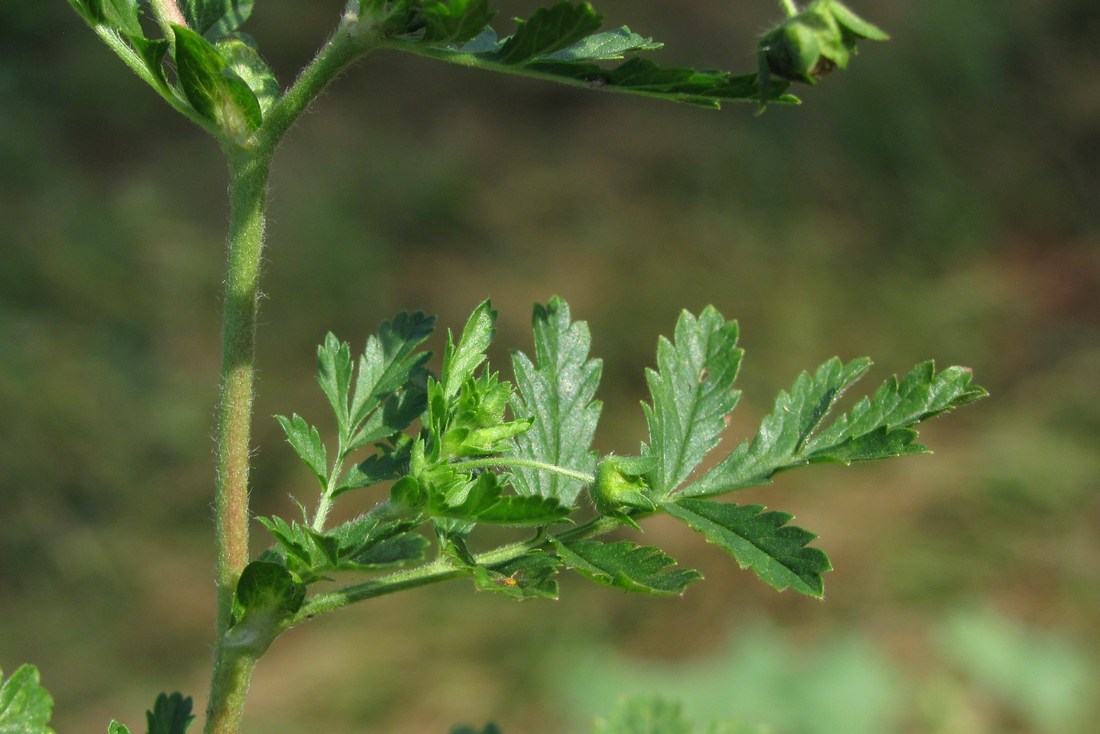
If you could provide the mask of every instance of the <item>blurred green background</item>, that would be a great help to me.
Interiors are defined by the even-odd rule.
[[[292,493],[310,503],[312,487],[269,415],[297,411],[320,423],[326,414],[313,378],[315,346],[330,329],[355,345],[397,309],[426,309],[454,328],[487,295],[502,312],[495,358],[503,368],[508,348],[530,349],[529,306],[560,293],[592,328],[595,353],[605,360],[600,450],[631,453],[645,432],[639,405],[657,334],[670,332],[679,310],[712,304],[742,324],[744,393],[726,445],[753,431],[779,388],[828,357],[870,355],[878,362],[868,385],[925,358],[972,367],[993,398],[924,428],[935,455],[848,469],[826,467],[790,474],[738,498],[793,512],[835,562],[825,603],[773,592],[683,527],[651,520],[644,537],[708,577],[679,600],[649,600],[565,580],[561,601],[519,604],[475,594],[461,582],[382,599],[293,631],[277,642],[257,673],[246,719],[248,732],[444,732],[450,724],[496,719],[508,734],[581,732],[622,693],[682,696],[693,717],[732,716],[778,733],[1086,733],[1095,722],[1100,641],[1100,63],[1100,6],[1092,0],[889,0],[851,4],[894,34],[892,43],[867,45],[853,67],[802,93],[803,107],[706,111],[489,75],[381,53],[346,74],[296,126],[275,163],[261,327],[253,511],[293,514]],[[136,728],[158,691],[181,689],[204,703],[213,601],[210,502],[226,176],[217,146],[159,102],[60,1],[0,3],[0,666],[36,663],[55,698],[59,732],[101,732],[112,716]],[[751,70],[754,36],[777,16],[775,3],[601,1],[609,27],[624,24],[666,42],[665,62]],[[342,2],[261,3],[248,26],[285,85],[331,27]],[[500,3],[525,16],[537,2]]]

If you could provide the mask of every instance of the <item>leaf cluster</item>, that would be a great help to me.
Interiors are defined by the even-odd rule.
[[[817,463],[847,464],[926,452],[916,441],[914,424],[985,396],[963,367],[936,371],[931,361],[918,365],[902,379],[893,378],[837,416],[833,410],[844,392],[869,370],[870,360],[829,360],[781,392],[753,438],[742,439],[728,455],[712,461],[740,393],[733,388],[742,360],[738,327],[710,306],[698,314],[682,312],[671,339],[658,339],[656,367],[645,372],[650,398],[642,407],[649,434],[636,455],[598,455],[590,448],[602,407],[596,399],[601,363],[589,356],[590,337],[586,324],[573,321],[567,303],[555,298],[533,310],[534,357],[512,352],[513,385],[490,368],[485,354],[494,337],[496,314],[488,301],[478,305],[457,337],[448,330],[438,376],[427,370],[428,353],[416,351],[434,323],[422,314],[399,314],[370,338],[353,376],[350,347],[329,334],[319,351],[319,381],[333,409],[338,448],[330,461],[319,430],[298,416],[279,419],[290,444],[322,487],[317,511],[299,521],[260,518],[275,540],[275,548],[250,567],[264,564],[263,573],[238,589],[239,621],[251,614],[295,621],[324,608],[436,580],[466,576],[479,588],[519,599],[557,596],[556,574],[564,567],[593,582],[627,591],[661,595],[678,595],[701,575],[680,566],[662,550],[623,540],[607,542],[596,537],[662,512],[683,522],[773,587],[821,597],[829,559],[811,543],[815,535],[790,524],[791,514],[715,500],[721,495],[767,483],[780,471]],[[335,496],[380,485],[384,493],[364,515],[332,528],[325,527],[324,515]],[[469,550],[478,527],[494,525],[533,529],[534,535],[480,554]],[[306,586],[344,572],[367,573],[370,580],[305,601]],[[374,448],[346,471],[340,468],[353,450],[365,449],[369,438]],[[420,564],[379,578],[375,571]]]

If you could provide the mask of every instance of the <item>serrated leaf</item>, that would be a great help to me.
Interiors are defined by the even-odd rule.
[[[254,0],[181,0],[180,9],[191,28],[213,42],[239,28],[250,16],[253,8]]]
[[[425,4],[422,9],[426,26],[423,39],[426,42],[464,43],[479,35],[497,13],[489,9],[488,0],[437,0]]]
[[[793,516],[780,512],[766,512],[764,507],[757,505],[733,505],[686,498],[664,503],[662,507],[669,514],[683,521],[707,539],[730,553],[742,568],[749,568],[762,580],[781,592],[789,587],[801,593],[818,598],[824,596],[821,574],[832,569],[829,560],[820,549],[805,546],[817,537],[801,528],[788,525]]]
[[[724,418],[736,405],[738,394],[731,390],[740,365],[743,350],[737,349],[738,329],[736,322],[727,322],[717,310],[709,306],[697,318],[685,310],[681,315],[676,326],[673,343],[660,337],[657,353],[658,371],[646,370],[646,378],[653,401],[652,406],[643,404],[649,430],[649,443],[646,454],[657,459],[657,467],[649,475],[651,487],[658,496],[667,495],[687,479],[708,452],[717,445],[725,425]]]
[[[378,453],[370,456],[365,460],[348,471],[332,494],[333,497],[350,490],[368,487],[383,481],[399,479],[399,472],[408,462],[408,453]]]
[[[536,10],[527,21],[517,20],[517,31],[505,41],[494,57],[494,61],[507,65],[515,65],[571,46],[599,29],[602,20],[589,3],[560,2],[552,6]]]
[[[323,487],[327,485],[328,470],[326,449],[317,429],[309,424],[297,414],[293,414],[289,419],[284,416],[276,416],[276,419],[282,428],[290,444],[301,459],[311,471]]]
[[[431,498],[428,513],[434,516],[481,523],[511,526],[541,526],[561,521],[570,514],[570,509],[562,505],[554,498],[534,496],[504,496],[500,478],[495,473],[487,472],[479,475],[475,480],[450,484],[445,494],[437,494]]]
[[[317,380],[335,415],[340,436],[348,436],[350,419],[348,397],[353,371],[353,366],[350,354],[350,347],[346,342],[342,342],[331,332],[326,335],[324,343],[318,347],[317,357],[318,367]]]
[[[588,540],[566,543],[554,542],[557,554],[567,567],[600,584],[628,591],[659,595],[680,595],[689,584],[703,577],[695,570],[673,568],[677,563],[657,548],[637,545],[628,541],[610,543]]]
[[[622,59],[628,54],[644,51],[650,51],[662,48],[663,44],[633,32],[628,27],[624,26],[617,29],[593,34],[582,39],[572,45],[555,52],[541,55],[539,61],[585,62],[615,60]]]
[[[52,713],[53,699],[39,681],[39,673],[36,667],[26,664],[21,666],[5,681],[0,670],[0,734],[54,734],[48,724]]]
[[[197,113],[216,124],[222,131],[235,138],[244,138],[262,123],[262,111],[255,95],[245,82],[229,68],[225,60],[213,45],[202,36],[189,29],[172,25],[175,37],[175,53],[177,73],[182,91]]]
[[[525,600],[535,598],[558,599],[558,588],[555,576],[562,562],[553,555],[539,551],[534,551],[508,562],[488,567],[475,565],[470,569],[477,589],[499,593],[517,600]]]
[[[155,701],[153,709],[146,712],[148,728],[148,734],[184,734],[195,717],[191,714],[192,708],[192,699],[188,697],[184,698],[180,692],[174,692],[170,695],[161,692]]]
[[[423,409],[423,374],[421,367],[430,356],[428,352],[415,352],[416,347],[428,338],[434,330],[435,319],[421,312],[409,313],[403,312],[381,324],[377,334],[369,337],[359,362],[354,394],[351,398],[349,418],[352,433],[385,401],[399,391],[411,388],[418,400],[399,411],[400,405],[389,406],[389,412],[377,416],[376,425],[359,431],[349,441],[349,450],[405,428]],[[347,387],[342,392],[346,406]],[[350,380],[350,365],[347,373]],[[408,415],[411,406],[413,414]]]
[[[986,396],[985,389],[972,385],[970,370],[953,366],[936,375],[933,362],[920,363],[899,383],[895,376],[888,379],[872,396],[861,399],[853,409],[822,429],[822,422],[843,391],[866,372],[871,362],[863,358],[843,365],[835,358],[823,364],[812,377],[804,373],[796,381],[790,393],[781,392],[772,413],[765,419],[752,442],[744,441],[727,457],[704,476],[681,492],[681,496],[708,496],[766,483],[779,471],[810,463],[867,461],[926,452],[924,447],[913,443],[917,435],[910,427],[921,421]]]
[[[589,474],[594,471],[597,456],[590,448],[601,411],[601,403],[593,399],[601,377],[602,361],[588,358],[591,339],[586,323],[571,321],[569,306],[563,300],[554,296],[546,306],[536,305],[532,319],[535,344],[535,364],[518,350],[511,355],[517,391],[511,402],[513,415],[533,418],[532,428],[512,439],[510,454],[518,458],[542,462]],[[524,467],[515,467],[512,481],[518,494],[557,498],[563,505],[572,506],[584,486],[584,482],[557,474]]]
[[[461,387],[473,374],[476,369],[486,358],[486,352],[495,334],[495,322],[497,314],[492,308],[490,301],[486,300],[477,306],[469,318],[456,346],[449,330],[444,357],[441,381],[442,395],[448,401],[458,393]]]

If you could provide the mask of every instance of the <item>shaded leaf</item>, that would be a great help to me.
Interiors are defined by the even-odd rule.
[[[768,512],[760,505],[736,505],[684,498],[662,504],[664,510],[704,535],[706,539],[729,552],[742,568],[749,568],[761,579],[779,591],[789,588],[820,599],[824,594],[821,574],[832,569],[827,556],[817,548],[806,547],[816,536],[798,527],[787,525],[792,516],[782,512]]]
[[[515,65],[543,55],[550,54],[575,44],[585,37],[599,29],[602,19],[588,3],[560,2],[552,6],[536,10],[528,21],[517,21],[517,32],[506,40],[494,55],[494,60],[504,65]]]
[[[174,692],[170,695],[161,692],[155,701],[154,708],[146,713],[148,728],[148,734],[184,734],[195,717],[191,714],[192,708],[192,699],[188,697],[184,698],[180,692]]]
[[[517,391],[511,402],[513,415],[533,418],[531,429],[512,439],[510,454],[518,458],[542,462],[589,474],[593,473],[597,456],[590,448],[601,411],[601,403],[593,399],[601,377],[602,362],[588,357],[591,339],[586,323],[571,321],[569,306],[563,300],[554,296],[546,306],[536,305],[532,319],[535,345],[535,364],[519,351],[511,353]],[[518,494],[557,498],[564,505],[573,505],[585,484],[579,480],[527,467],[515,467],[512,482]]]
[[[695,570],[673,568],[677,563],[657,548],[642,546],[626,541],[610,543],[588,540],[568,543],[554,543],[556,552],[566,566],[595,582],[627,591],[661,595],[681,595],[687,585],[703,577]]]
[[[477,36],[496,15],[495,11],[491,11],[487,0],[435,0],[424,5],[422,9],[426,25],[423,41],[430,42],[464,43]]]

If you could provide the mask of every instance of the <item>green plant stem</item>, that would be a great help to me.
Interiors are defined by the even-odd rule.
[[[215,518],[217,550],[216,569],[217,606],[214,665],[205,731],[209,734],[236,733],[255,658],[247,660],[226,644],[226,635],[231,624],[235,586],[249,560],[248,540],[249,532],[248,485],[250,461],[250,433],[254,387],[256,322],[270,152],[230,151],[230,222],[223,316],[221,388],[217,412]]]
[[[470,459],[453,462],[451,466],[457,469],[484,468],[503,467],[503,468],[516,467],[529,468],[561,475],[577,480],[587,485],[591,484],[596,481],[593,475],[552,464],[535,460],[510,457],[491,457],[493,458]]]
[[[794,1],[795,0],[779,0],[780,4],[788,16],[792,17],[798,14],[799,11]]]
[[[397,592],[463,577],[469,574],[467,569],[441,557],[430,563],[373,580],[317,595],[309,599],[294,616],[284,622],[284,627],[288,628],[309,620],[318,615],[338,609],[359,601],[375,598]],[[601,516],[578,526],[549,537],[541,532],[531,539],[507,545],[475,556],[474,560],[479,565],[497,565],[517,558],[532,551],[552,545],[553,541],[569,542],[607,533],[623,525],[623,520],[613,517]],[[635,520],[653,513],[640,513],[633,516]]]

